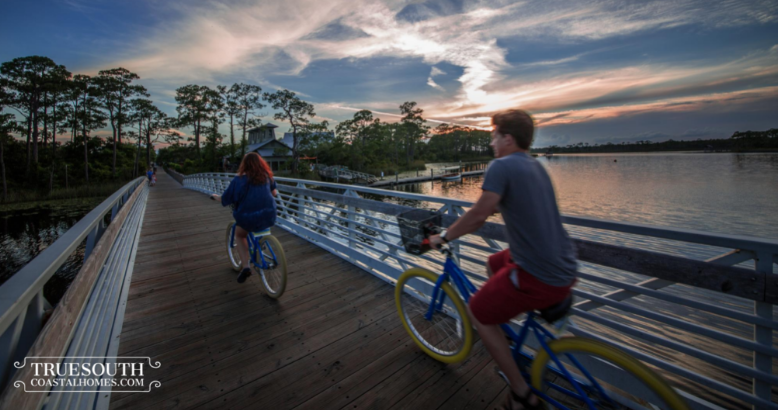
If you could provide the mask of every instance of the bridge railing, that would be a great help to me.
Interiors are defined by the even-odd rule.
[[[47,394],[24,393],[23,383],[30,390],[31,366],[24,367],[25,357],[110,356],[118,350],[118,336],[121,326],[116,327],[117,311],[124,309],[119,300],[125,298],[129,283],[122,280],[133,267],[129,257],[136,244],[148,189],[144,178],[137,178],[124,186],[96,207],[0,287],[0,374],[2,378],[0,389],[4,389],[0,403],[0,408],[16,409],[40,408]],[[53,311],[43,292],[44,286],[65,262],[85,241],[84,263],[60,302]],[[57,395],[47,405],[47,409],[59,408],[57,403],[64,399],[66,406],[95,402],[95,395],[85,398],[79,394]],[[45,312],[52,313],[44,325]]]
[[[771,368],[778,352],[773,343],[773,332],[778,329],[778,323],[773,318],[773,307],[778,299],[778,275],[774,275],[774,264],[778,263],[778,241],[750,237],[714,234],[697,231],[565,216],[563,220],[577,246],[581,266],[580,280],[574,291],[577,301],[573,312],[580,320],[570,329],[572,333],[615,345],[660,370],[678,386],[694,408],[716,408],[710,401],[731,402],[735,406],[746,404],[759,409],[778,409],[771,396],[771,386],[778,385],[778,379]],[[278,184],[278,225],[349,261],[393,285],[404,270],[416,266],[439,272],[444,259],[432,253],[416,256],[404,252],[395,215],[404,211],[421,207],[434,209],[443,214],[444,225],[449,226],[473,204],[467,201],[371,188],[277,177]],[[499,220],[489,221],[479,231],[453,242],[452,246],[465,273],[479,286],[486,279],[483,267],[487,256],[507,247],[504,227]],[[229,184],[233,174],[198,174],[184,177],[184,187],[206,193],[221,193]],[[614,373],[609,382],[625,391],[635,391]],[[691,386],[696,392],[706,391],[705,400],[689,393]],[[731,375],[732,379],[724,380],[719,375]]]

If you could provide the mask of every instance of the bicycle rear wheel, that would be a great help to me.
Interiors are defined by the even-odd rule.
[[[445,303],[441,306],[440,310],[436,309],[429,320],[424,316],[428,313],[432,301],[431,293],[439,276],[423,269],[413,268],[403,273],[396,284],[395,296],[396,304],[400,318],[406,330],[421,349],[436,360],[446,363],[455,363],[463,360],[468,356],[473,344],[473,330],[464,304],[461,298],[448,283],[442,283],[436,303],[440,302],[441,298],[440,291],[445,297]]]
[[[589,339],[574,337],[551,341],[548,346],[560,363],[556,363],[546,350],[540,349],[532,364],[531,371],[531,380],[534,387],[570,409],[659,409],[688,410],[687,404],[669,385],[663,378],[642,363],[626,353],[610,345]],[[584,394],[580,394],[572,382],[564,374],[559,364],[574,378]]]
[[[259,239],[260,250],[262,255],[269,268],[263,269],[257,268],[261,277],[261,282],[268,296],[272,298],[279,298],[283,293],[287,283],[287,263],[283,249],[279,240],[271,235],[266,235]],[[257,256],[256,260],[258,264],[261,259]]]
[[[227,252],[229,264],[234,271],[240,272],[242,268],[242,262],[238,251],[237,244],[231,241],[233,233],[233,227],[236,223],[232,222],[227,225],[226,234],[226,240],[225,244]]]

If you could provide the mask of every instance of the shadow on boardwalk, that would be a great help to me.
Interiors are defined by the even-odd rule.
[[[501,401],[505,385],[494,372],[494,365],[479,341],[467,361],[448,367],[429,358],[416,347],[402,327],[394,306],[393,287],[322,249],[275,226],[273,232],[283,244],[290,265],[287,291],[277,302],[264,295],[256,275],[240,286],[227,261],[224,245],[226,225],[232,221],[230,210],[208,199],[205,195],[184,189],[170,177],[160,171],[157,187],[151,188],[137,254],[121,340],[119,356],[148,356],[161,363],[160,369],[148,369],[146,380],[159,380],[162,386],[147,393],[114,393],[111,398],[111,409],[166,408],[251,409],[357,409],[362,408],[477,409],[494,408]]]

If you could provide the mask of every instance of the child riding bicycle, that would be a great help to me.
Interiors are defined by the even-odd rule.
[[[530,390],[511,354],[510,348],[499,325],[524,312],[543,309],[564,301],[569,295],[576,278],[577,263],[574,245],[563,228],[551,180],[541,164],[528,154],[534,133],[534,124],[530,115],[520,110],[511,110],[493,115],[492,147],[496,158],[489,166],[484,177],[482,195],[472,208],[441,234],[429,237],[433,249],[479,229],[493,213],[501,212],[506,225],[509,248],[490,257],[486,266],[489,279],[470,300],[468,313],[485,346],[509,382],[511,388],[505,399],[503,409],[542,409],[540,401]]]
[[[238,170],[237,174],[221,197],[215,194],[211,195],[212,199],[220,199],[223,206],[233,205],[233,216],[236,222],[235,234],[238,250],[243,268],[237,279],[238,283],[243,283],[251,274],[250,261],[247,240],[248,233],[267,229],[275,224],[276,216],[276,204],[274,199],[277,195],[276,184],[273,178],[272,170],[256,151],[245,155]]]

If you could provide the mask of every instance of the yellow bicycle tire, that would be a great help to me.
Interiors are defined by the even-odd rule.
[[[405,329],[417,345],[427,354],[434,359],[444,363],[456,363],[465,359],[469,354],[472,348],[474,341],[474,336],[473,331],[465,305],[458,293],[447,283],[443,283],[441,288],[452,302],[459,315],[462,319],[462,324],[464,335],[464,343],[461,349],[455,355],[443,355],[435,352],[427,346],[416,335],[409,324],[403,311],[402,302],[403,289],[406,282],[413,277],[420,277],[434,284],[439,276],[427,270],[417,268],[413,268],[404,272],[398,280],[395,290],[395,299],[396,305],[400,319]]]
[[[260,250],[262,247],[262,242],[267,241],[270,245],[275,256],[277,264],[276,269],[280,271],[281,279],[281,283],[277,289],[270,289],[266,282],[265,273],[260,272],[260,282],[267,295],[272,298],[277,299],[284,293],[287,283],[287,262],[283,248],[279,240],[272,235],[264,235],[259,240]]]
[[[569,337],[552,341],[548,344],[550,349],[558,358],[566,353],[582,352],[601,357],[620,367],[631,374],[642,382],[649,388],[661,399],[674,410],[689,410],[688,406],[684,399],[658,374],[642,363],[625,352],[610,345],[590,339],[575,337]],[[550,356],[545,349],[540,349],[532,363],[530,374],[533,387],[542,391],[543,386],[544,374],[549,363]]]

